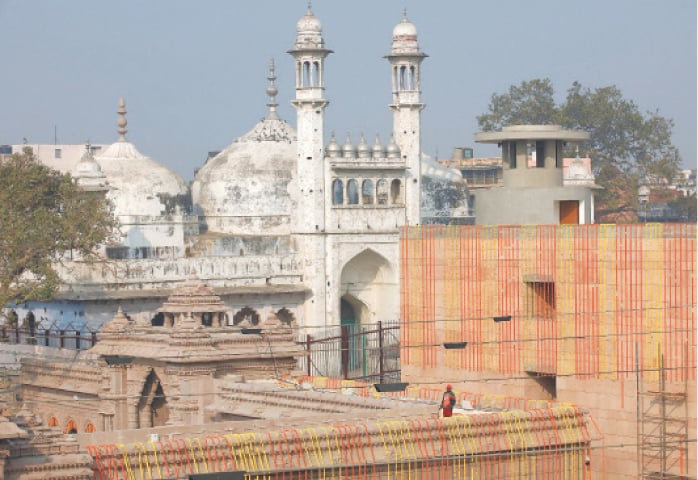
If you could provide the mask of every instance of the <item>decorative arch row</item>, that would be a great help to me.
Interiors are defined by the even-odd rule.
[[[258,311],[248,306],[246,306],[233,315],[233,320],[232,325],[236,326],[241,324],[258,325],[261,317]],[[288,308],[284,307],[274,313],[281,323],[290,325],[295,319],[294,315]],[[203,326],[219,326],[218,321],[214,321],[214,315],[210,313],[201,313],[200,318]],[[165,326],[165,316],[160,312],[151,319],[151,326]],[[220,325],[229,325],[229,319],[227,314],[222,314],[220,320]],[[176,320],[172,317],[168,326],[173,326]]]
[[[77,423],[73,418],[68,418],[63,425],[59,421],[56,416],[53,415],[49,417],[47,424],[50,427],[60,427],[64,434],[75,434],[80,433],[79,425]],[[87,433],[92,433],[96,431],[94,424],[90,421],[86,421],[84,425],[82,432]]]
[[[386,179],[338,179],[333,180],[332,187],[332,205],[399,205],[403,204],[402,183],[400,179],[394,179],[390,181]]]
[[[261,316],[256,310],[247,306],[237,312],[233,317],[233,325],[237,326],[242,324],[259,325]],[[289,326],[295,319],[293,312],[284,307],[274,313],[280,322]]]

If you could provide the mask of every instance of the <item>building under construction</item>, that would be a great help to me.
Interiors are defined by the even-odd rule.
[[[636,224],[632,225],[433,226],[404,228],[401,249],[402,376],[405,382],[450,382],[465,390],[569,402],[586,407],[605,436],[590,466],[595,478],[696,478],[696,224]]]

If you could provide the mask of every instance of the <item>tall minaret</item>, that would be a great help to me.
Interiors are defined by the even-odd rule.
[[[394,137],[408,168],[405,181],[405,193],[406,223],[412,225],[420,223],[421,185],[420,157],[421,153],[421,128],[420,123],[421,111],[426,107],[421,101],[421,83],[420,67],[423,60],[427,55],[420,52],[417,37],[417,31],[414,25],[409,21],[405,12],[402,21],[394,28],[391,53],[385,57],[390,61],[392,69],[392,81],[393,101],[390,107],[393,112],[393,129]]]
[[[297,22],[297,33],[294,48],[288,52],[294,57],[296,64],[296,96],[292,103],[297,111],[297,141],[298,149],[297,172],[298,192],[296,212],[294,212],[292,229],[293,233],[316,233],[324,231],[325,226],[324,197],[324,155],[323,148],[324,110],[329,103],[324,97],[324,63],[326,58],[332,51],[324,47],[321,22],[314,16],[309,3],[307,13]]]

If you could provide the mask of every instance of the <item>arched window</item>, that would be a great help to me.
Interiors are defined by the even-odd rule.
[[[64,434],[74,434],[78,433],[78,430],[77,425],[75,421],[71,419],[67,423],[64,429]]]
[[[391,204],[402,204],[401,181],[398,179],[394,179],[391,184],[390,197],[391,195]]]
[[[407,81],[406,76],[407,70],[405,66],[401,66],[400,68],[399,85],[399,90],[405,90],[406,88],[406,83]]]
[[[51,416],[48,421],[48,426],[50,427],[54,427],[59,426],[59,422],[57,418],[55,416]]]
[[[201,316],[201,322],[202,326],[208,326],[208,327],[212,326],[213,322],[213,314],[209,312],[203,312]]]
[[[370,180],[364,180],[362,184],[362,204],[373,204],[374,200],[373,195],[374,195],[373,186],[373,182]]]
[[[311,85],[311,67],[310,62],[307,61],[303,63],[302,78],[302,82],[301,86],[303,87],[307,87]]]
[[[348,204],[355,205],[359,203],[359,198],[358,185],[356,180],[352,179],[347,182],[347,190]]]
[[[256,311],[249,307],[245,307],[235,314],[233,318],[233,325],[238,325],[243,324],[243,326],[250,325],[255,326],[259,324],[260,316]]]
[[[93,424],[91,422],[87,424],[84,431],[87,433],[94,433],[96,430]]]
[[[383,179],[377,180],[376,192],[377,190],[377,204],[382,205],[387,205],[389,196],[388,185],[387,181]]]
[[[316,87],[320,85],[320,79],[319,75],[320,73],[320,69],[319,62],[313,62],[312,68],[311,81],[311,86],[312,86]]]
[[[332,193],[333,191],[333,205],[342,205],[344,202],[344,191],[343,182],[336,178],[333,182]]]
[[[410,69],[409,80],[409,89],[412,90],[416,90],[416,82],[415,67],[411,65]]]

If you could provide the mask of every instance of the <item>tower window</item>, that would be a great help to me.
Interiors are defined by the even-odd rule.
[[[344,193],[343,182],[336,178],[333,182],[333,189],[332,187],[333,195],[333,205],[342,205],[344,201]]]
[[[310,66],[310,62],[306,61],[307,62],[303,62],[302,69],[302,73],[301,86],[303,87],[307,87],[311,85],[311,81],[310,77],[311,75]]]
[[[348,204],[355,205],[359,203],[359,194],[357,180],[352,179],[347,182],[347,190]]]
[[[364,180],[362,184],[362,204],[374,204],[373,193],[373,182],[370,180]]]
[[[402,204],[401,193],[401,181],[398,179],[394,179],[391,184],[390,194],[391,196],[391,204]]]
[[[382,205],[386,205],[388,202],[388,193],[389,195],[387,180],[381,179],[377,181],[376,189],[377,195],[377,204]]]

